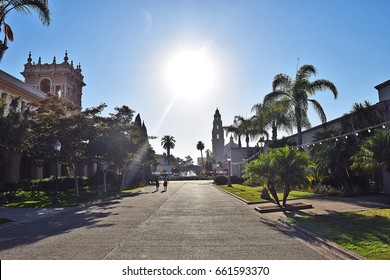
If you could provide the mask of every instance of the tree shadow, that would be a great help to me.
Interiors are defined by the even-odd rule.
[[[116,215],[116,213],[112,213],[111,210],[118,202],[110,202],[98,203],[88,207],[67,209],[60,213],[45,217],[39,219],[31,222],[18,224],[5,228],[0,231],[0,251],[23,245],[30,245],[46,238],[55,236],[70,232],[76,229],[83,228],[103,227],[106,228],[113,225],[109,223],[103,224],[97,224],[102,221],[102,219],[112,215]],[[87,211],[90,207],[98,207],[100,212]]]

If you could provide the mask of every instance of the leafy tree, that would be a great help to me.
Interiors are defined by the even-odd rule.
[[[202,152],[205,147],[204,143],[202,141],[198,141],[197,146],[196,144],[197,151],[198,149],[201,153],[202,168],[204,168],[203,155],[203,153]]]
[[[313,65],[303,65],[298,70],[294,81],[290,76],[284,74],[279,74],[275,76],[272,85],[273,91],[265,96],[264,103],[275,102],[275,104],[279,104],[283,107],[286,106],[294,111],[294,120],[297,131],[297,141],[298,145],[302,145],[302,127],[310,127],[310,123],[307,114],[309,104],[311,104],[319,116],[322,122],[326,123],[326,116],[322,107],[318,101],[309,98],[318,91],[330,90],[336,99],[338,95],[338,92],[334,84],[327,80],[319,79],[312,82],[308,80],[312,75],[316,75],[317,71]]]
[[[170,150],[174,148],[175,146],[176,141],[173,136],[167,135],[165,135],[161,140],[161,145],[166,151],[167,149],[167,154],[166,158],[167,158],[168,165],[170,165]]]
[[[32,10],[38,13],[40,19],[44,25],[49,25],[50,21],[50,11],[48,5],[48,0],[0,0],[0,32],[4,32],[4,38],[2,42],[0,39],[0,61],[7,48],[7,44],[8,40],[13,42],[14,38],[13,32],[11,28],[6,22],[6,18],[9,13],[13,10],[21,14],[31,13]]]
[[[32,112],[28,122],[28,129],[26,135],[25,147],[29,150],[29,154],[31,158],[35,159],[39,162],[46,162],[54,157],[53,143],[58,139],[62,142],[62,136],[66,133],[64,124],[68,122],[64,121],[72,114],[76,114],[79,110],[79,108],[71,102],[60,98],[53,94],[47,94],[45,99],[31,105],[37,109]]]
[[[61,154],[63,159],[71,169],[75,179],[75,188],[76,196],[79,196],[78,176],[81,169],[94,158],[95,152],[91,148],[97,137],[97,120],[98,116],[106,106],[105,104],[92,108],[88,108],[83,111],[79,112],[79,108],[69,101],[62,99],[57,96],[52,94],[48,94],[45,99],[35,104],[36,109],[29,120],[29,127],[26,140],[25,145],[30,151],[31,157],[44,162],[52,159],[54,154],[53,145],[57,138],[62,143]]]
[[[190,166],[194,164],[194,162],[191,156],[189,155],[185,157],[184,161],[184,165],[186,166]]]
[[[106,158],[111,164],[119,170],[122,175],[122,180],[121,189],[124,189],[126,175],[132,165],[139,163],[140,159],[137,153],[140,139],[143,137],[140,134],[140,129],[133,121],[134,111],[125,105],[121,107],[115,107],[115,113],[110,113],[109,127],[110,125],[109,133],[105,138],[104,147],[108,150]]]

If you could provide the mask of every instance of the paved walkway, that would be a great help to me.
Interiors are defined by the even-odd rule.
[[[0,225],[0,234],[1,248],[0,258],[25,259],[38,259],[42,258],[55,259],[170,259],[245,259],[249,258],[274,259],[315,259],[328,258],[337,259],[340,255],[331,253],[317,242],[304,237],[306,243],[310,248],[296,242],[296,231],[288,231],[275,226],[277,222],[286,217],[360,211],[375,208],[389,207],[389,198],[381,195],[345,198],[313,198],[296,200],[308,204],[312,204],[314,208],[291,212],[257,213],[253,210],[253,205],[248,206],[212,187],[209,182],[171,182],[167,193],[154,192],[154,187],[147,187],[137,196],[118,199],[85,207],[34,209],[25,209],[0,207],[0,217],[11,219],[17,223]],[[305,249],[303,254],[288,253],[292,247],[286,245],[290,242]],[[91,250],[84,251],[74,247],[83,247],[86,243]],[[60,244],[67,249],[59,252],[56,246]],[[38,249],[31,255],[30,248]],[[279,236],[276,241],[272,235]]]
[[[82,208],[67,209],[56,214],[49,213],[46,217],[4,228],[0,232],[0,259],[202,259],[314,259],[327,259],[328,257],[269,223],[265,222],[255,210],[207,183],[208,182],[170,182],[167,193],[154,192],[154,186],[146,187],[143,192],[136,196],[122,198]]]

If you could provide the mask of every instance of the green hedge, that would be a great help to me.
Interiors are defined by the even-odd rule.
[[[56,181],[55,177],[50,177],[48,178],[31,180],[27,180],[15,183],[7,183],[0,185],[0,200],[9,200],[12,198],[17,198],[18,194],[25,192],[31,192],[34,196],[34,193],[38,193],[43,192],[47,194],[54,192],[55,188]],[[75,181],[73,177],[58,177],[58,191],[63,193],[67,193],[75,190]],[[78,177],[79,188],[82,189],[87,187],[90,183],[88,178],[84,177]]]

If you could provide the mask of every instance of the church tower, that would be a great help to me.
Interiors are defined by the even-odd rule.
[[[45,93],[51,93],[56,94],[63,99],[68,100],[79,106],[81,109],[82,88],[86,85],[83,81],[84,77],[81,72],[82,72],[80,64],[78,64],[75,69],[72,61],[68,63],[68,54],[66,50],[63,62],[58,64],[54,56],[53,61],[51,64],[47,63],[42,64],[40,56],[37,63],[33,62],[31,56],[31,51],[28,56],[27,62],[24,66],[24,71],[20,73],[25,77],[25,83]]]
[[[212,152],[216,162],[223,162],[225,161],[224,154],[224,134],[221,117],[220,113],[218,109],[216,109],[214,116],[213,126],[212,133]]]

